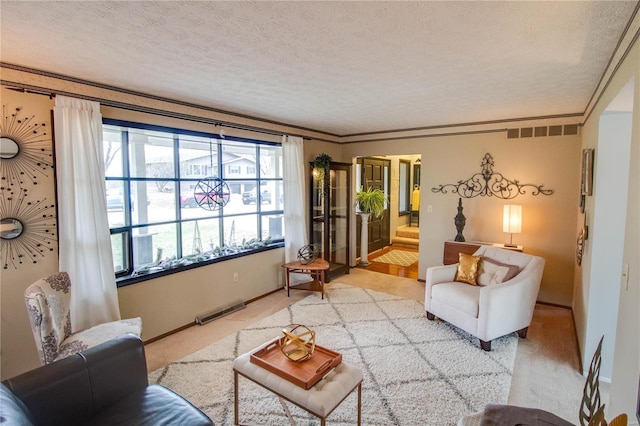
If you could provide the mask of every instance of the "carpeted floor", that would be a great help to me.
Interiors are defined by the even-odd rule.
[[[419,261],[419,253],[410,251],[406,251],[397,249],[394,249],[380,256],[371,259],[371,261],[386,263],[404,266],[409,266]]]
[[[344,362],[358,366],[364,373],[363,390],[362,423],[368,425],[454,425],[461,415],[481,410],[487,402],[505,403],[508,397],[518,337],[512,335],[494,340],[492,352],[483,352],[478,347],[477,340],[443,322],[426,320],[422,306],[419,302],[384,293],[335,283],[329,287],[324,300],[314,294],[258,322],[199,351],[150,374],[150,382],[162,384],[178,392],[207,413],[217,425],[233,425],[233,375],[231,365],[235,357],[280,334],[283,327],[292,323],[306,324],[317,332],[317,344],[342,352]],[[315,425],[320,423],[312,416],[292,405],[281,401],[267,390],[240,378],[240,422],[272,425],[295,424]],[[356,396],[351,394],[329,418],[330,424],[354,424]]]

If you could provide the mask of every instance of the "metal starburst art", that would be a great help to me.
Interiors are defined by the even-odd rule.
[[[8,112],[8,106],[2,105],[2,119],[0,123],[0,189],[4,191],[14,190],[18,187],[23,188],[26,182],[37,186],[39,177],[48,177],[47,171],[53,168],[53,156],[51,150],[51,137],[47,132],[45,123],[36,122],[35,116],[27,117],[21,115],[21,108],[15,108],[12,112]]]
[[[48,203],[46,199],[28,201],[26,192],[21,191],[16,195],[11,195],[0,199],[0,249],[2,260],[2,268],[7,270],[10,265],[15,269],[25,263],[35,263],[48,252],[53,251],[55,247],[56,235],[55,205]]]

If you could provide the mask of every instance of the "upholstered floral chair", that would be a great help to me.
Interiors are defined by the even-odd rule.
[[[142,329],[141,317],[111,322],[97,325],[88,329],[72,333],[70,310],[70,298],[71,284],[69,276],[66,272],[60,272],[38,280],[25,290],[25,301],[36,345],[42,365],[44,365],[84,350],[125,334],[130,333],[140,336]]]

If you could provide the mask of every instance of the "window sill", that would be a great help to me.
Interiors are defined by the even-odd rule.
[[[138,283],[173,274],[217,263],[250,255],[284,247],[284,241],[280,241],[261,248],[243,251],[228,255],[222,256],[191,264],[182,266],[177,266],[169,269],[156,271],[143,274],[131,275],[116,278],[116,284],[118,288]]]

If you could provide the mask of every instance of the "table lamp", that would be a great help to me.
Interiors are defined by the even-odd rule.
[[[521,233],[522,217],[522,205],[505,205],[503,212],[503,232],[510,233],[510,240],[509,244],[505,244],[505,247],[517,247],[512,242],[512,238],[514,233]]]

